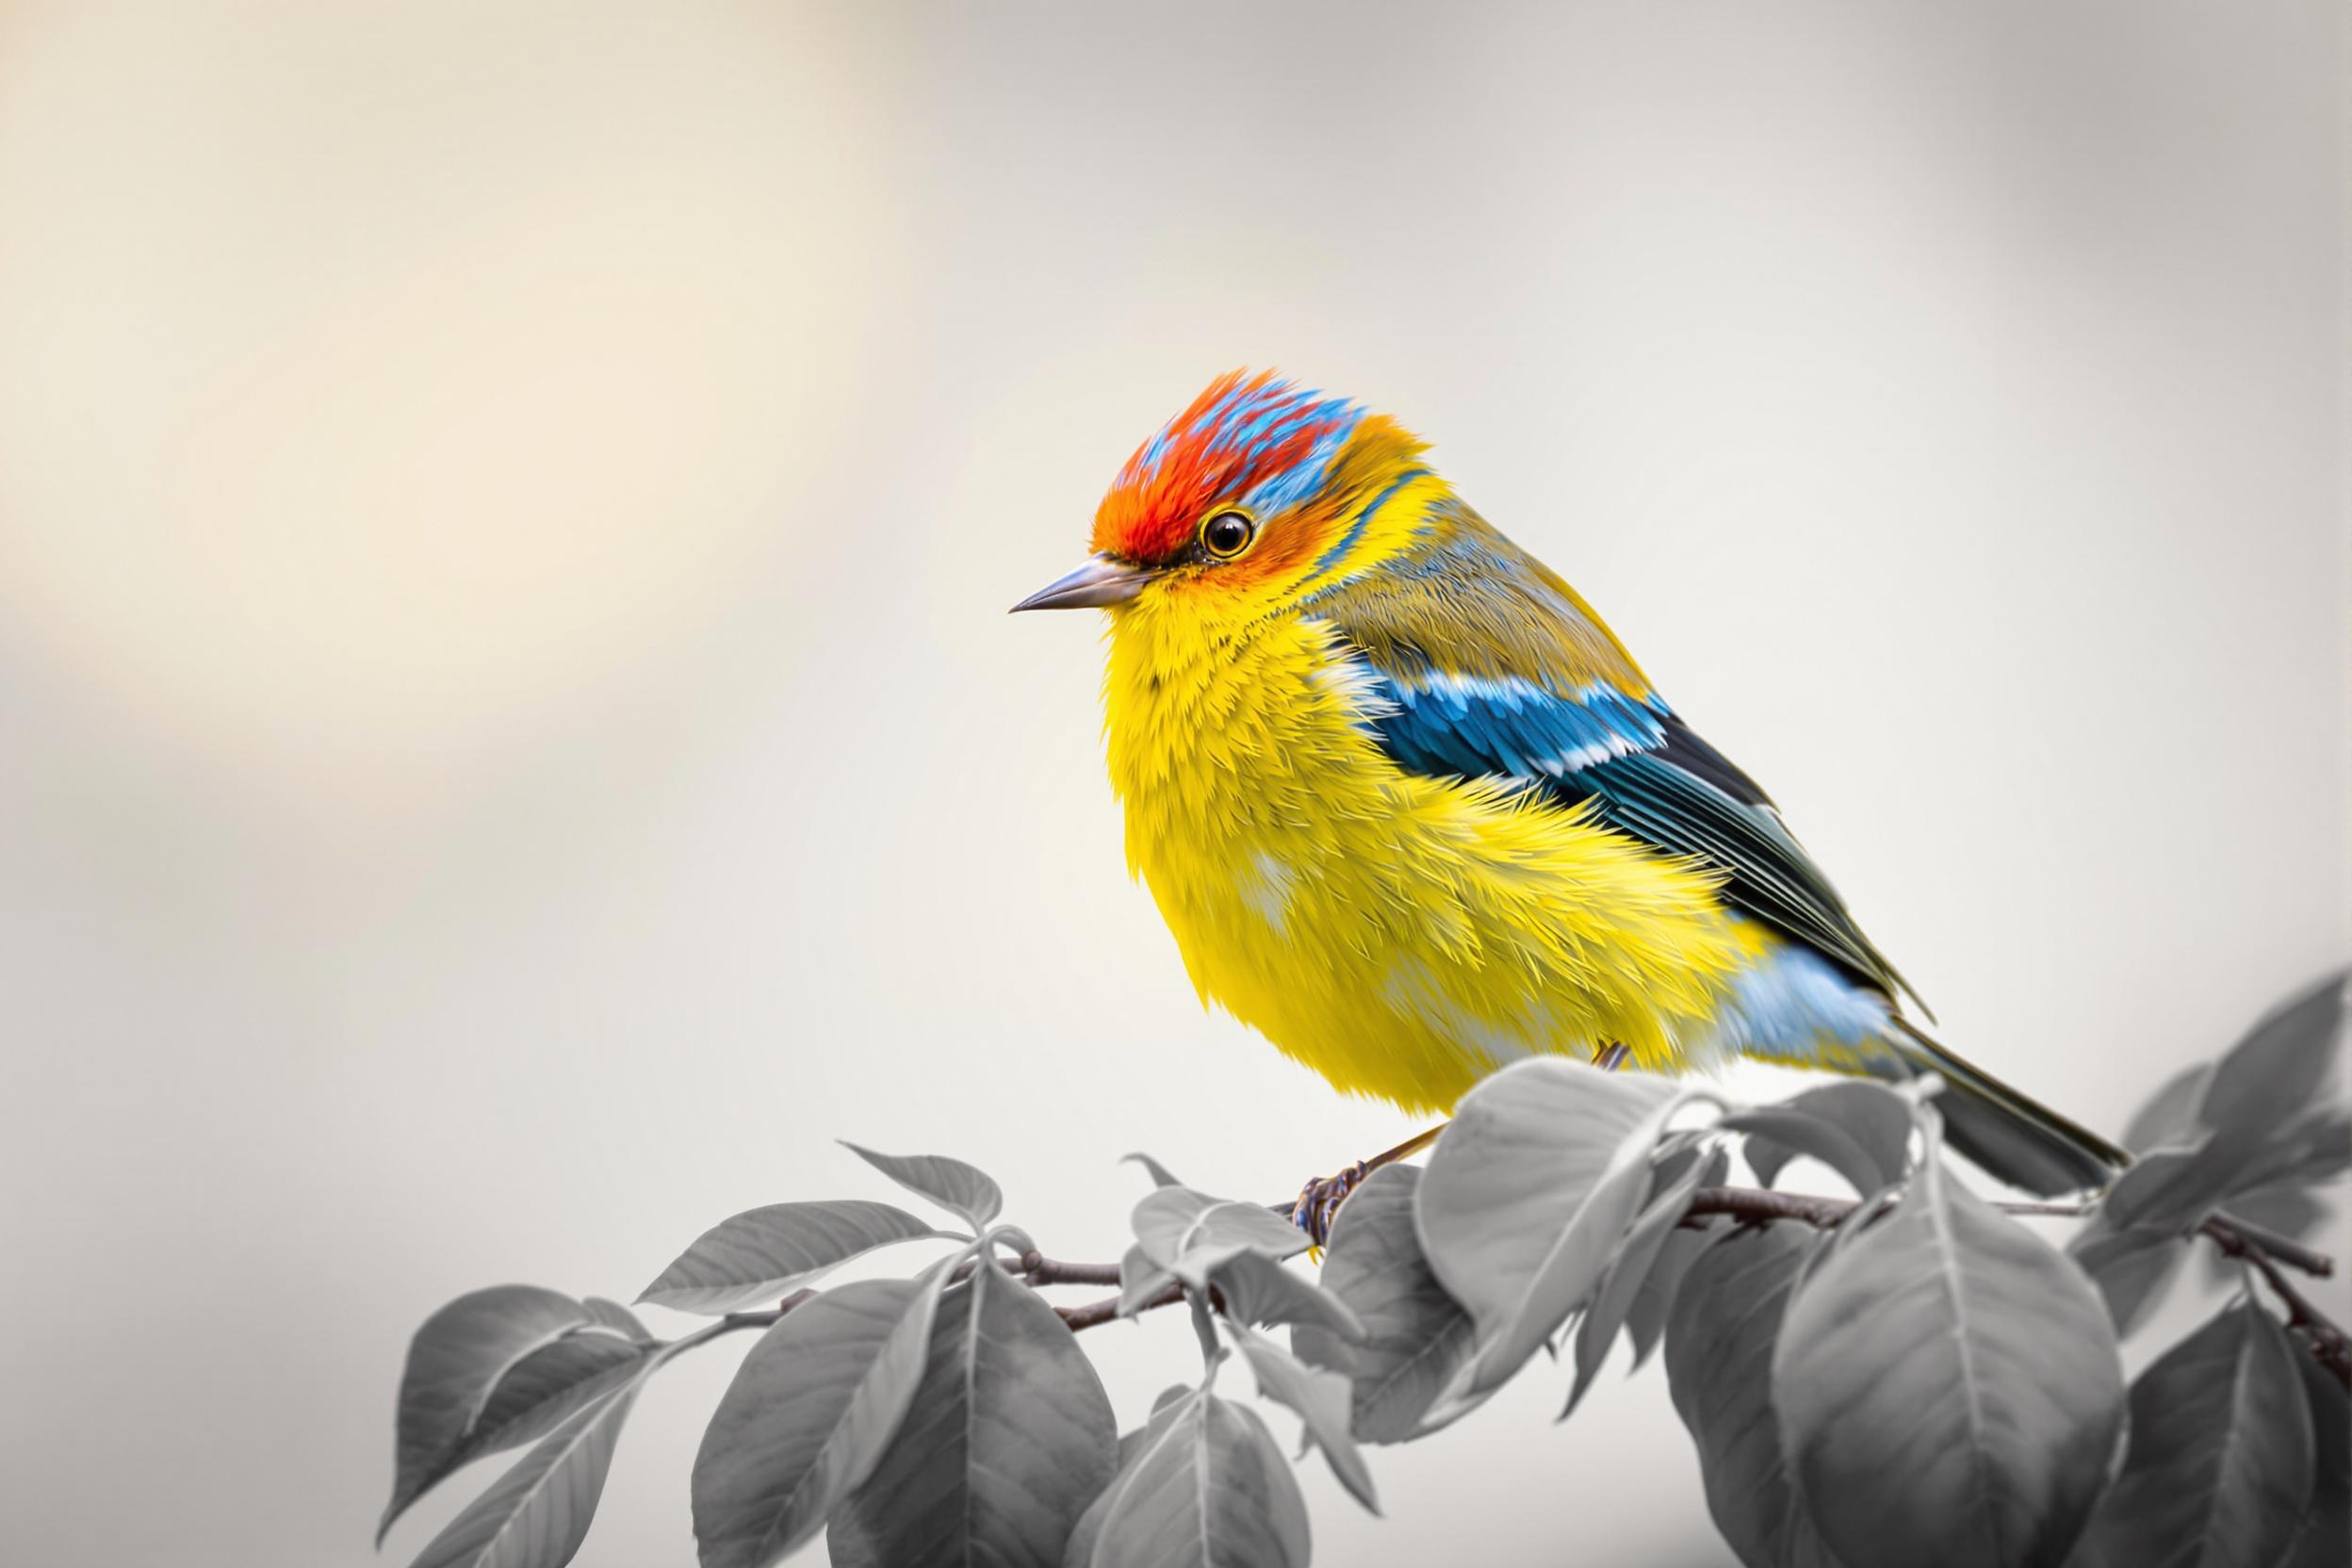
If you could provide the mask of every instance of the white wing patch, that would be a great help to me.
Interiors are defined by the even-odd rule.
[[[1244,903],[1278,935],[1285,930],[1290,913],[1290,901],[1299,877],[1295,868],[1276,856],[1263,851],[1255,854],[1235,878],[1235,890]]]

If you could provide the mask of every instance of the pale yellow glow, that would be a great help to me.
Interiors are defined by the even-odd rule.
[[[858,119],[873,106],[812,27],[595,25],[529,32],[467,24],[468,7],[369,36],[270,8],[175,24],[171,9],[61,18],[31,29],[13,52],[0,114],[0,629],[34,638],[105,700],[128,708],[167,744],[276,782],[383,795],[432,785],[468,733],[650,653],[721,606],[754,563],[775,558],[856,380],[886,194],[856,164]],[[90,70],[135,54],[134,89],[90,91]],[[59,177],[57,146],[78,145],[77,178]]]

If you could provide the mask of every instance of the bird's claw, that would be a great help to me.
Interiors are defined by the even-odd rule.
[[[1326,1247],[1339,1209],[1348,1196],[1367,1179],[1374,1168],[1367,1162],[1360,1161],[1332,1176],[1314,1178],[1305,1184],[1292,1208],[1291,1218],[1316,1248]]]

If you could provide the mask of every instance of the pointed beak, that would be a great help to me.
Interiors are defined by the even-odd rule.
[[[1153,575],[1147,569],[1106,555],[1097,555],[1076,569],[1012,606],[1012,612],[1047,609],[1103,607],[1123,603],[1135,597]]]

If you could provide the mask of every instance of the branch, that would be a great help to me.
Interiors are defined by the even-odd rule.
[[[2246,1260],[2261,1273],[2288,1308],[2291,1330],[2302,1332],[2321,1364],[2352,1385],[2352,1338],[2329,1321],[2283,1278],[2281,1264],[2321,1279],[2333,1276],[2333,1260],[2263,1228],[2223,1214],[2205,1220],[2199,1230],[2230,1256]],[[1861,1205],[1858,1200],[1738,1187],[1703,1187],[1693,1193],[1682,1223],[1721,1216],[1756,1224],[1788,1219],[1825,1229],[1838,1224]],[[1032,1250],[1020,1257],[1015,1270],[1031,1284],[1120,1284],[1117,1264],[1075,1264],[1050,1259]],[[1119,1298],[1111,1297],[1080,1306],[1054,1309],[1074,1332],[1113,1321],[1119,1316]],[[2093,1205],[2002,1200],[1993,1205],[2004,1212],[2026,1217],[2087,1218],[2094,1211]],[[1185,1297],[1182,1286],[1171,1284],[1137,1305],[1137,1313],[1175,1304]]]
[[[2253,1241],[2246,1233],[2254,1229],[2218,1216],[2200,1226],[2199,1233],[2214,1242],[2224,1254],[2246,1262],[2262,1278],[2287,1309],[2289,1331],[2300,1333],[2320,1364],[2352,1389],[2352,1338],[2316,1308],[2282,1273],[2264,1246]]]
[[[1086,1284],[1118,1287],[1123,1283],[1119,1264],[1073,1263],[1047,1258],[1034,1249],[1020,1255],[1013,1271],[1031,1285]],[[1074,1332],[1117,1319],[1121,1298],[1114,1296],[1073,1308],[1058,1307],[1054,1310]],[[1137,1312],[1176,1304],[1185,1298],[1183,1285],[1173,1282],[1138,1304]],[[1212,1289],[1212,1302],[1221,1310],[1223,1304],[1221,1295]]]
[[[2317,1278],[2331,1278],[2334,1272],[2333,1260],[2275,1232],[2230,1215],[2216,1214],[2205,1221],[2200,1229],[2218,1242],[2224,1233],[2273,1260]]]
[[[1074,1332],[1113,1321],[1118,1317],[1121,1297],[1109,1297],[1074,1308],[1055,1308],[1056,1312]],[[1137,1313],[1175,1304],[1184,1299],[1184,1287],[1179,1283],[1172,1283],[1140,1303]]]
[[[1019,1272],[1031,1285],[1085,1284],[1119,1286],[1122,1282],[1119,1264],[1083,1264],[1063,1262],[1048,1258],[1032,1249],[1019,1259]]]
[[[1121,1283],[1119,1264],[1070,1263],[1050,1258],[1032,1249],[1014,1261],[1010,1271],[1032,1286],[1080,1284],[1117,1287]],[[786,1298],[774,1309],[729,1313],[703,1329],[660,1347],[666,1359],[739,1330],[770,1328],[796,1307],[819,1294],[812,1289],[802,1289]],[[1074,1331],[1115,1319],[1119,1298],[1114,1297],[1079,1308],[1054,1309]],[[1145,1302],[1140,1311],[1172,1304],[1184,1298],[1181,1285],[1172,1285]],[[951,1282],[966,1279],[978,1266],[977,1260],[959,1266],[951,1276]]]

